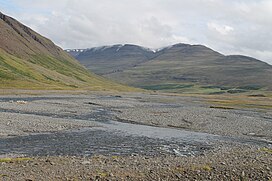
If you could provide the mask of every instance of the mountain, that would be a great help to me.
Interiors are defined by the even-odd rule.
[[[97,47],[89,49],[85,49],[65,50],[77,59],[84,65],[87,67],[92,67],[91,69],[95,71],[96,74],[102,75],[109,74],[126,70],[144,62],[148,60],[153,57],[154,53],[151,49],[149,49],[135,45],[131,45],[127,44],[123,45],[119,44],[120,45],[107,46]]]
[[[134,45],[121,45],[107,46],[81,50],[75,57],[81,63],[94,72],[109,78],[113,80],[133,86],[154,90],[162,90],[170,92],[193,92],[222,93],[227,92],[231,93],[242,92],[251,90],[266,89],[272,90],[272,66],[259,60],[247,56],[235,55],[226,56],[202,45],[191,45],[181,43],[159,49],[153,50]],[[74,50],[69,50],[71,54]]]
[[[26,89],[73,89],[77,88],[82,89],[91,89],[95,90],[108,89],[128,89],[127,87],[117,84],[91,73],[72,57],[67,53],[48,39],[40,35],[31,29],[12,18],[0,12],[0,84],[0,88],[11,89],[11,88]]]

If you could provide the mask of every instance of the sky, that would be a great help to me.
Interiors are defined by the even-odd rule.
[[[158,48],[177,43],[202,44],[227,55],[232,54],[240,54],[254,57],[272,64],[272,0],[0,0],[0,11],[15,18],[39,33],[49,38],[56,44],[65,49],[76,48],[88,48],[98,46],[130,43],[152,48]]]

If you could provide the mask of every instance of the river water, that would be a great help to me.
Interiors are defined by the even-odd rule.
[[[26,114],[59,118],[88,120],[96,123],[99,127],[65,131],[54,133],[33,134],[26,136],[20,136],[0,139],[0,155],[9,154],[32,156],[52,156],[69,155],[77,156],[106,155],[144,155],[151,156],[164,155],[187,156],[192,156],[202,154],[207,151],[217,149],[223,145],[249,145],[262,147],[269,145],[269,142],[246,138],[225,137],[223,136],[195,132],[171,128],[165,128],[127,123],[115,121],[109,109],[98,107],[94,113],[81,115],[67,116],[60,114],[42,113],[27,111],[21,111],[9,109],[0,109],[0,112],[7,112],[19,114]],[[29,98],[23,100],[30,101],[40,100],[69,99],[66,97],[59,98],[55,97],[48,98],[44,97],[38,98]],[[0,100],[0,102],[21,100],[19,98],[6,98]]]

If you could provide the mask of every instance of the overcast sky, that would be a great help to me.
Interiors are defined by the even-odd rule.
[[[70,48],[85,48],[106,45],[131,43],[153,48],[157,48],[177,43],[203,44],[225,54],[242,54],[252,56],[272,64],[272,0],[0,0],[0,11],[12,16],[41,34],[51,39],[58,45],[65,49]]]

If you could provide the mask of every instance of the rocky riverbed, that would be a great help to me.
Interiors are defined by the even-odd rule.
[[[85,180],[94,179],[102,180],[106,178],[112,180],[156,180],[160,178],[166,180],[219,179],[223,180],[245,178],[267,180],[271,179],[271,155],[272,127],[271,110],[262,111],[243,109],[221,109],[213,108],[200,98],[136,93],[132,94],[113,94],[63,95],[56,94],[31,96],[27,95],[7,96],[0,96],[0,158],[15,158],[7,161],[3,160],[0,164],[0,178],[7,180],[21,180],[25,179],[38,180],[54,180],[81,179]],[[17,161],[15,157],[31,157],[31,159]],[[250,164],[251,171],[247,170]],[[50,177],[49,173],[53,173]]]
[[[106,156],[98,155],[90,157],[77,157],[73,156],[51,157],[39,157],[19,159],[13,159],[0,163],[0,177],[3,180],[143,180],[216,180],[265,180],[270,181],[272,176],[272,161],[271,150],[246,148],[233,148],[214,152],[210,152],[206,154],[195,157],[155,156]]]

